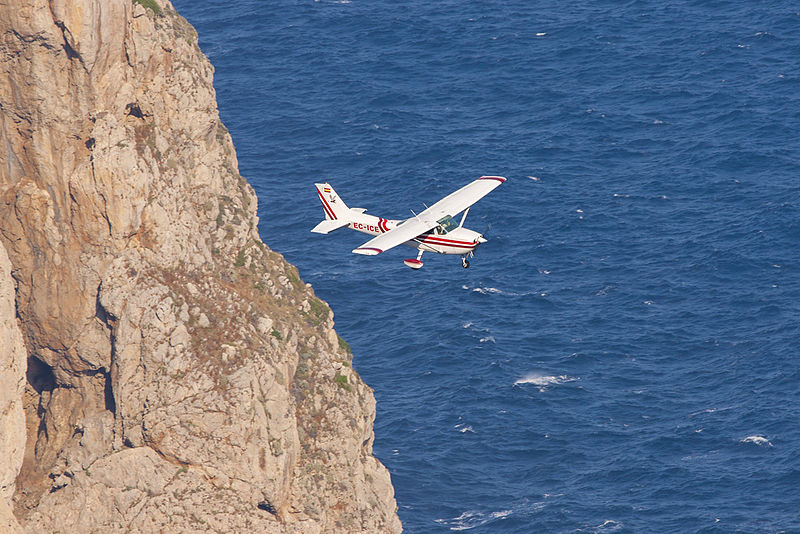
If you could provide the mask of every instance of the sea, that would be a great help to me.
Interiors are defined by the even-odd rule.
[[[800,533],[800,3],[787,1],[667,0],[546,1],[536,0],[296,0],[216,2],[173,0],[175,6],[199,31],[199,45],[213,63],[221,117],[234,139],[241,171],[259,195],[260,235],[270,247],[284,255],[334,310],[337,332],[352,345],[355,367],[377,397],[374,453],[391,472],[400,517],[406,533]],[[465,270],[458,257],[425,253],[419,272],[403,266],[417,251],[401,246],[371,258],[350,253],[370,236],[343,229],[326,236],[309,232],[325,216],[313,183],[328,180],[347,204],[386,218],[404,219],[482,175],[502,175],[509,180],[471,208],[464,225],[488,237]]]

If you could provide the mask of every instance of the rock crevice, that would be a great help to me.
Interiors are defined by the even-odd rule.
[[[166,0],[157,0],[156,10],[128,0],[15,0],[0,6],[0,249],[0,369],[4,375],[0,409],[5,463],[0,468],[0,526],[31,532],[74,531],[159,532],[187,531],[338,532],[400,532],[389,472],[372,456],[373,394],[352,369],[349,351],[333,330],[333,314],[283,258],[263,244],[257,230],[256,197],[239,173],[233,144],[217,113],[211,66],[197,46],[196,33]]]

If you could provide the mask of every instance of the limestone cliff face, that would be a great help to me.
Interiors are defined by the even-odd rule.
[[[351,368],[349,349],[333,331],[333,314],[280,255],[268,249],[258,237],[255,194],[239,173],[231,138],[218,118],[210,65],[197,46],[195,30],[166,1],[133,3],[129,0],[12,0],[0,5],[0,251],[7,251],[11,267],[5,270],[0,252],[0,371],[2,375],[0,461],[0,517],[12,491],[15,518],[28,532],[189,532],[193,531],[326,532],[399,532],[400,527],[388,472],[371,454],[375,405],[372,393]],[[28,352],[26,381],[24,349],[13,340],[18,323]],[[13,295],[17,319],[3,307],[3,295]],[[21,429],[20,406],[24,407],[26,432]]]
[[[25,440],[25,422],[22,401],[26,363],[26,354],[21,333],[16,322],[14,296],[14,284],[11,275],[11,264],[4,247],[0,243],[0,532],[20,532],[20,527],[11,512],[12,499],[15,487],[15,482],[22,464]]]

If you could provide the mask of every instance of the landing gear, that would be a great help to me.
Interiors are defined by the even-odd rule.
[[[470,258],[474,255],[474,251],[469,251],[461,257],[462,261],[462,267],[466,269],[469,268],[470,264],[469,259]]]

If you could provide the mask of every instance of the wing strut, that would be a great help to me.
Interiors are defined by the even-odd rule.
[[[464,212],[462,216],[461,220],[459,224],[459,227],[463,227],[464,223],[470,208],[468,207]]]

